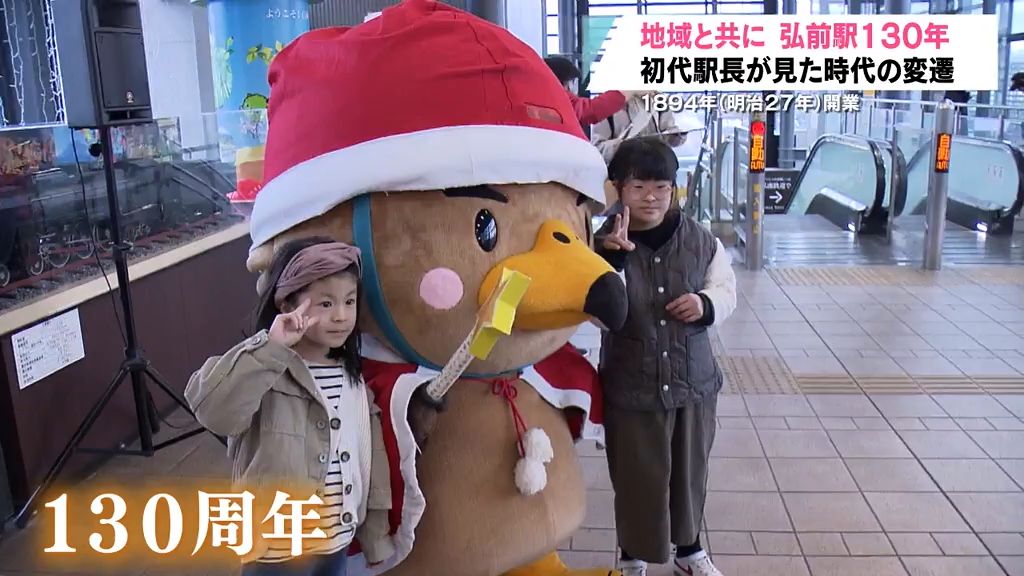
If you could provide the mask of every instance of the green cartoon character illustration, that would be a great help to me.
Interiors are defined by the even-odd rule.
[[[228,37],[225,41],[224,47],[218,47],[214,48],[213,63],[215,98],[216,106],[218,109],[223,107],[231,96],[233,77],[230,59],[231,55],[234,53],[233,46],[234,41],[233,37]],[[211,44],[214,44],[214,40],[211,35]]]

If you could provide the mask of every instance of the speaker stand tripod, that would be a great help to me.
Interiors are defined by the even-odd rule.
[[[194,414],[183,397],[172,389],[151,365],[138,346],[131,294],[126,252],[130,251],[131,246],[122,242],[120,227],[120,217],[111,130],[109,126],[101,126],[100,130],[104,173],[110,218],[112,254],[116,272],[126,343],[125,353],[119,370],[65,447],[57,460],[17,516],[16,525],[20,528],[25,528],[38,507],[38,501],[50,487],[75,451],[151,457],[157,451],[204,432],[202,427],[154,445],[153,433],[159,430],[157,419],[158,415],[144,379],[147,378],[153,382],[194,418]],[[103,410],[126,379],[131,381],[140,445],[140,450],[116,449],[91,449],[80,447],[81,442],[95,423]]]

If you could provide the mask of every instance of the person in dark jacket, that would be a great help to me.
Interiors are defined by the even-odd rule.
[[[1024,92],[1024,72],[1018,72],[1013,74],[1011,78],[1011,84],[1009,88],[1010,92],[1018,91],[1019,92]],[[1024,123],[1021,123],[1021,138],[1024,139]]]
[[[598,252],[617,270],[624,273],[629,301],[628,319],[621,330],[603,332],[599,369],[605,402],[605,439],[610,475],[615,493],[616,531],[622,554],[619,567],[625,576],[645,576],[647,563],[667,563],[674,543],[676,569],[693,576],[722,576],[703,550],[698,538],[705,500],[709,457],[715,434],[717,397],[724,379],[713,355],[708,328],[724,321],[736,307],[736,281],[726,248],[702,225],[681,211],[674,183],[679,163],[672,149],[658,138],[642,137],[622,142],[609,165],[609,177],[617,190],[623,210],[607,221],[595,236]]]
[[[561,56],[551,56],[544,59],[548,66],[566,90],[578,120],[583,127],[599,123],[624,108],[629,100],[644,93],[619,91],[610,91],[593,98],[582,98],[578,96],[581,73],[578,67],[568,58]]]

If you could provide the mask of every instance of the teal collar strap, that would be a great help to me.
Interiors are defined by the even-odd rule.
[[[371,200],[369,194],[364,194],[354,198],[353,221],[353,229],[354,243],[361,249],[362,271],[362,287],[370,311],[383,334],[385,341],[406,361],[438,372],[444,368],[428,360],[417,352],[402,335],[384,300],[379,272],[376,266],[371,216]],[[466,373],[464,377],[479,378],[492,378],[499,374],[476,374]]]

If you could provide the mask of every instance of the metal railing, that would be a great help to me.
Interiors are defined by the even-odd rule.
[[[866,136],[890,139],[897,124],[908,124],[923,129],[932,129],[936,107],[944,101],[920,100],[899,100],[879,98],[862,98],[860,111],[842,115],[841,126],[844,133],[860,133],[867,131]],[[993,138],[999,140],[1011,139],[1016,144],[1024,143],[1024,108],[1014,106],[948,102],[953,109],[956,134]],[[877,111],[883,113],[883,121],[879,123],[874,122]],[[1007,130],[1014,126],[1017,130]],[[864,118],[868,119],[865,127]]]

